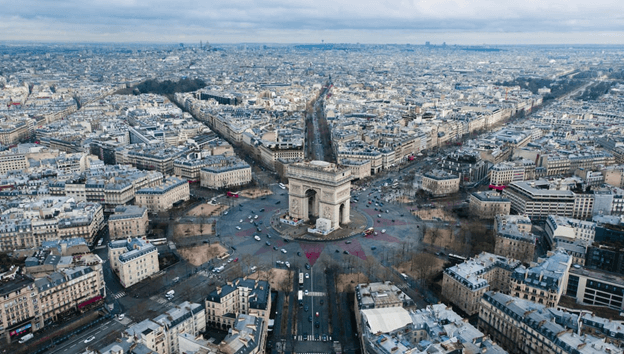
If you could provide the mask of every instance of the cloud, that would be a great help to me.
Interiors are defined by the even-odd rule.
[[[572,36],[579,33],[624,31],[623,5],[621,1],[537,0],[508,1],[504,0],[399,0],[375,1],[371,0],[345,1],[320,0],[316,1],[248,0],[217,1],[111,0],[63,0],[51,1],[21,0],[19,6],[4,5],[12,11],[0,14],[0,40],[48,40],[53,37],[60,41],[139,41],[164,42],[184,38],[209,37],[216,42],[226,42],[236,38],[246,38],[245,42],[280,42],[284,38],[290,38],[296,33],[303,36],[298,42],[306,42],[330,32],[359,34],[364,38],[373,38],[381,34],[414,32],[454,33],[459,32],[482,33],[568,33]],[[396,42],[405,42],[400,38],[392,38]],[[277,38],[265,38],[268,34]],[[379,37],[388,40],[388,35]]]

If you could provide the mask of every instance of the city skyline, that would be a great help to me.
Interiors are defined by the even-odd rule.
[[[577,1],[550,1],[542,3],[526,0],[503,4],[486,1],[437,1],[433,4],[422,1],[407,2],[393,1],[389,3],[340,1],[336,2],[322,1],[313,3],[276,1],[260,4],[247,1],[220,3],[193,3],[186,1],[168,2],[154,0],[140,3],[126,1],[108,2],[90,1],[82,2],[64,1],[44,3],[26,1],[7,14],[0,15],[0,41],[167,43],[193,43],[201,41],[215,43],[394,43],[423,44],[428,41],[434,44],[480,45],[529,44],[624,44],[624,28],[623,5],[615,1],[601,1],[589,3]]]

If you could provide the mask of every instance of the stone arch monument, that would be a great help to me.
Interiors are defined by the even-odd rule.
[[[312,162],[295,163],[288,166],[287,174],[289,186],[289,213],[291,217],[302,219],[306,221],[315,218],[321,218],[330,220],[332,229],[338,228],[340,224],[348,224],[350,220],[350,207],[351,169],[323,161],[310,161]]]

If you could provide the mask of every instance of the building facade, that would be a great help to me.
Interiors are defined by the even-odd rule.
[[[108,252],[111,268],[118,275],[121,285],[127,288],[143,280],[160,271],[158,259],[158,249],[145,238],[136,238],[132,239],[128,239],[111,241],[108,246]]]

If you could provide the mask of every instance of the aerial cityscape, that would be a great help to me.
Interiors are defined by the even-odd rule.
[[[106,354],[420,354],[528,353],[624,354],[624,49],[620,4],[568,2],[502,4],[494,7],[484,1],[397,2],[392,6],[344,1],[199,4],[183,2],[35,2],[26,0],[14,15],[0,14],[0,339],[3,353]]]

